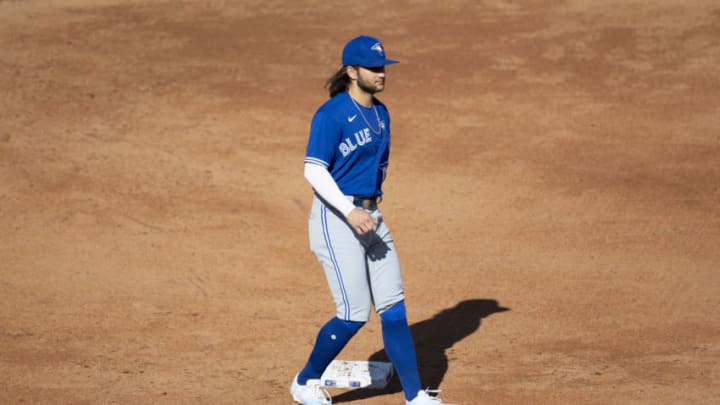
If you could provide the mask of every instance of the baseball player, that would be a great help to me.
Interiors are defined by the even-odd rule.
[[[336,306],[336,315],[320,329],[313,349],[306,364],[293,380],[290,390],[294,400],[305,405],[332,404],[331,397],[320,386],[320,377],[330,363],[368,320],[373,305],[380,318],[385,351],[396,369],[408,405],[448,405],[421,388],[414,345],[406,315],[403,288],[398,258],[391,234],[378,207],[383,194],[382,187],[388,165],[390,138],[390,118],[386,106],[375,98],[375,94],[384,90],[386,74],[385,66],[398,62],[386,58],[383,46],[378,39],[368,36],[360,36],[348,41],[342,52],[342,68],[326,82],[331,98],[318,109],[312,120],[305,159],[304,175],[315,191],[309,221],[310,248],[322,266]]]

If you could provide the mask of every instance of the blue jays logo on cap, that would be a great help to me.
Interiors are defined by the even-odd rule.
[[[384,48],[381,42],[376,38],[368,36],[359,36],[349,41],[344,47],[342,55],[342,64],[346,66],[358,65],[364,67],[378,67],[398,63],[398,61],[386,58]]]

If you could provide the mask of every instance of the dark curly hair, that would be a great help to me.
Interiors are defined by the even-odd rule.
[[[350,83],[350,78],[347,73],[347,66],[343,66],[332,76],[327,80],[325,86],[329,93],[330,99],[340,93],[347,91],[349,87]]]

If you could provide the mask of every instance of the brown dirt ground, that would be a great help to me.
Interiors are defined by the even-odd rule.
[[[309,119],[326,97],[322,82],[339,66],[340,49],[346,40],[363,32],[382,37],[389,55],[403,61],[389,69],[388,90],[381,95],[393,114],[393,154],[383,210],[393,230],[403,265],[409,313],[425,385],[440,386],[446,400],[463,404],[720,404],[720,113],[720,7],[716,0],[429,1],[417,0],[334,3],[325,1],[3,0],[0,9],[0,404],[288,404],[288,382],[306,359],[318,327],[335,312],[321,271],[307,247],[306,222],[311,193],[301,173]],[[379,322],[375,316],[339,357],[347,359],[382,358]],[[402,396],[395,381],[386,391],[334,391],[336,403],[401,404]]]

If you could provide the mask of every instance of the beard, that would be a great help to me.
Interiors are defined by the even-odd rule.
[[[365,92],[369,94],[373,95],[384,90],[384,85],[378,85],[372,82],[366,81],[362,76],[358,76],[357,83],[358,87]]]

